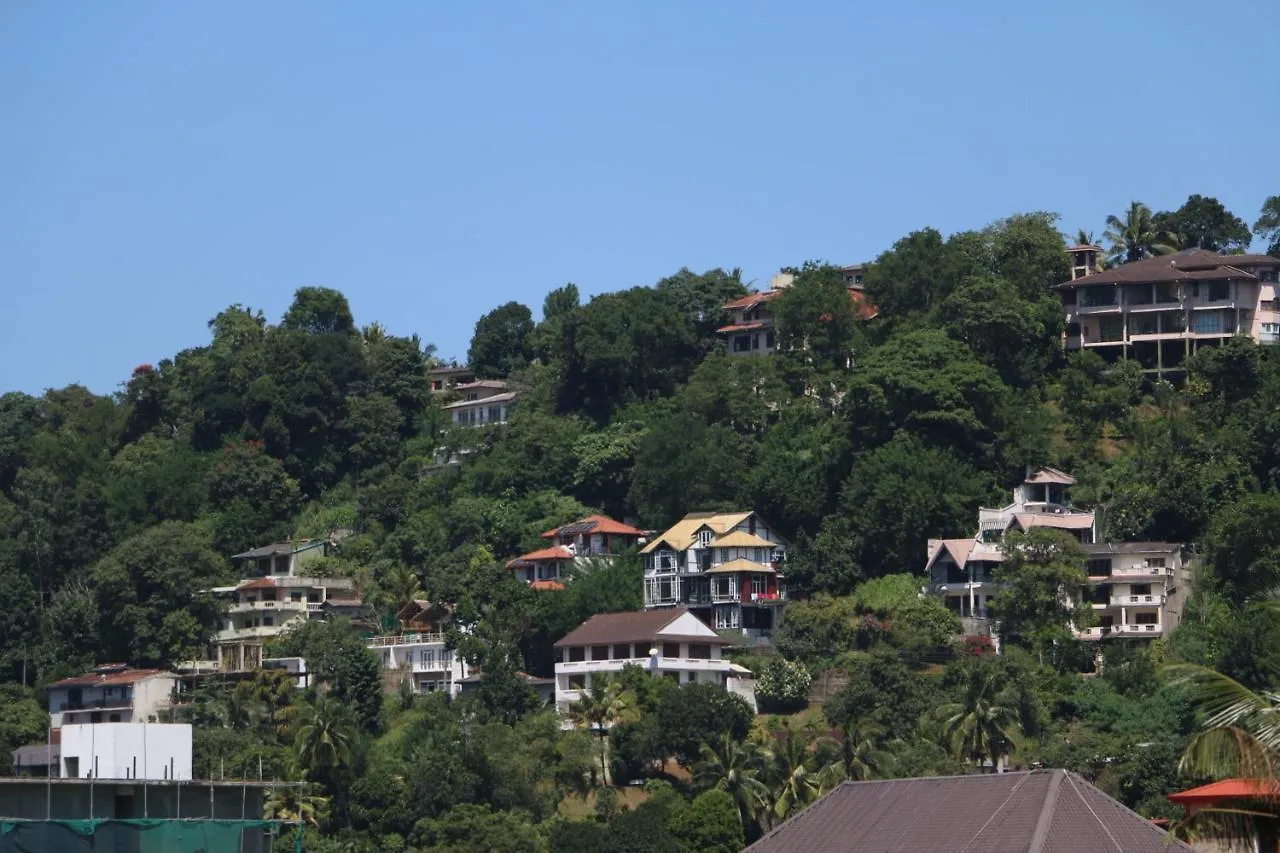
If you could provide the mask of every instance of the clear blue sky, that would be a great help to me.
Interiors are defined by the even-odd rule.
[[[394,334],[418,333],[446,356],[464,357],[474,322],[485,311],[514,298],[538,310],[546,291],[572,280],[587,294],[652,283],[679,268],[740,267],[763,284],[778,267],[816,257],[847,263],[871,258],[909,231],[929,224],[951,233],[1024,209],[1058,210],[1064,230],[1102,230],[1104,217],[1137,198],[1158,209],[1176,207],[1192,192],[1214,195],[1251,224],[1265,196],[1280,193],[1280,130],[1275,99],[1278,0],[1047,3],[1012,0],[891,2],[477,2],[61,3],[13,1],[0,6],[0,388],[39,392],[75,382],[109,393],[133,370],[209,340],[206,321],[229,303],[247,303],[277,320],[300,285],[334,286],[347,294],[360,325],[379,320]]]

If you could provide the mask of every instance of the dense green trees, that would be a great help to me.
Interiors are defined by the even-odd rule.
[[[508,302],[485,315],[477,321],[468,354],[468,364],[479,378],[501,378],[524,366],[532,356],[530,337],[534,330],[531,312],[528,307],[516,302]]]

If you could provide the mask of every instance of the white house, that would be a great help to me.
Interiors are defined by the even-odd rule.
[[[48,686],[50,722],[52,728],[81,724],[100,723],[156,722],[160,711],[170,707],[178,676],[174,673],[155,669],[134,669],[121,664],[105,664],[95,668],[92,673],[55,682]]]
[[[174,780],[190,780],[192,776],[193,741],[191,724],[140,723],[106,723],[62,726],[58,749],[57,775],[63,778]]]
[[[701,683],[716,684],[746,699],[755,708],[754,679],[750,671],[724,658],[721,651],[732,642],[721,637],[685,607],[594,615],[556,643],[555,698],[557,710],[564,714],[590,687],[594,676],[619,673],[625,666],[640,666],[654,676],[668,678],[680,684]]]
[[[443,406],[444,411],[448,412],[452,423],[456,426],[473,427],[505,423],[509,419],[510,409],[518,393],[508,390],[508,384],[501,380],[479,380],[456,385],[453,390],[462,395],[462,399]]]

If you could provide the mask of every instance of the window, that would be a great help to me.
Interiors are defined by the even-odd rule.
[[[717,606],[715,614],[716,630],[723,630],[736,629],[740,627],[740,608],[733,605],[727,606]]]
[[[1154,625],[1158,624],[1158,614],[1153,612],[1147,613],[1138,613],[1134,615],[1134,624],[1143,625]]]
[[[680,658],[680,644],[667,642],[662,644],[662,657],[669,658]]]
[[[1129,329],[1131,335],[1143,335],[1156,334],[1158,330],[1157,325],[1157,318],[1155,314],[1147,313],[1129,315]]]
[[[733,337],[733,352],[738,353],[749,351],[750,347],[751,336],[745,335],[741,335]]]
[[[708,529],[701,529],[698,534],[698,541],[700,546],[704,548],[708,547],[712,541],[713,535],[712,531]]]
[[[121,722],[121,715],[118,713],[111,713],[108,717],[108,722],[116,723]]]
[[[757,351],[760,347],[760,334],[754,334],[750,336],[752,344],[752,349]]]
[[[1089,559],[1087,566],[1087,574],[1091,577],[1106,577],[1111,575],[1112,571],[1112,561],[1108,558]]]
[[[591,658],[594,661],[601,661],[609,659],[610,650],[608,645],[597,645],[592,647]]]
[[[572,674],[568,676],[568,689],[573,690],[583,690],[586,686],[586,674]]]
[[[301,602],[302,598],[302,591],[292,591],[290,594],[290,600],[294,602]]]
[[[699,570],[703,572],[708,572],[712,567],[712,553],[710,549],[705,549],[699,552],[697,564]]]
[[[1276,282],[1278,279],[1276,270],[1272,268],[1264,269],[1259,271],[1259,277],[1261,281],[1268,282]]]
[[[650,644],[646,643],[637,643],[632,644],[632,659],[644,659],[649,657]]]
[[[502,408],[499,406],[491,406],[488,410],[488,419],[490,423],[495,423],[503,421],[502,414]]]
[[[1201,311],[1195,313],[1193,321],[1193,331],[1197,334],[1222,334],[1224,330],[1223,314],[1219,311]]]
[[[757,534],[757,520],[753,513],[748,519],[748,533],[753,536]]]
[[[1142,284],[1138,285],[1133,285],[1127,288],[1126,297],[1127,304],[1134,305],[1141,305],[1152,304],[1154,300],[1154,293],[1152,285],[1148,284]]]
[[[1123,317],[1105,317],[1100,320],[1099,327],[1099,340],[1105,342],[1115,342],[1123,340]]]
[[[751,578],[751,591],[754,596],[760,596],[764,594],[766,590],[766,586],[764,576],[756,575]]]
[[[585,647],[576,647],[568,647],[568,662],[582,662],[585,658]]]
[[[1153,557],[1149,557],[1145,559],[1145,566],[1148,568],[1166,568],[1166,558],[1160,557],[1159,558]]]
[[[675,571],[676,567],[676,556],[674,552],[668,551],[662,551],[658,553],[656,560],[655,570],[661,572],[668,572]]]
[[[775,333],[772,331],[768,331],[765,336],[766,342],[766,348],[771,349],[775,348]]]
[[[274,625],[274,616],[264,616],[262,619],[262,626],[270,627]]]
[[[1209,282],[1208,291],[1208,301],[1224,301],[1230,298],[1230,282],[1222,281]]]
[[[1151,594],[1151,584],[1132,584],[1130,587],[1130,594],[1133,595],[1145,596]]]
[[[711,644],[699,644],[691,643],[689,646],[688,657],[692,659],[707,660],[711,659]]]
[[[1081,288],[1079,302],[1082,307],[1094,307],[1113,306],[1117,304],[1117,287],[1106,285]]]
[[[614,644],[612,651],[612,660],[625,660],[630,658],[631,654],[631,644]]]
[[[1165,304],[1178,302],[1177,288],[1176,284],[1170,282],[1158,283],[1155,288],[1156,296],[1156,302]]]

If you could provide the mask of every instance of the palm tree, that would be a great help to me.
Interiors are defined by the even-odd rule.
[[[313,702],[302,704],[297,715],[294,743],[299,765],[312,780],[323,782],[331,780],[338,769],[347,765],[351,759],[352,746],[357,736],[357,729],[347,706],[335,699],[322,695]]]
[[[330,798],[318,794],[311,785],[291,785],[283,787],[269,789],[264,804],[264,820],[295,821],[317,828],[327,817]]]
[[[935,710],[932,716],[934,721],[940,724],[940,739],[956,758],[980,763],[990,759],[993,773],[997,771],[999,762],[1015,744],[1021,733],[1016,698],[1001,689],[1000,674],[989,664],[977,663],[969,667],[968,680],[961,701],[942,705]]]
[[[572,720],[587,727],[599,738],[601,746],[601,778],[604,784],[610,784],[610,776],[608,754],[608,730],[613,724],[631,719],[635,714],[635,700],[618,679],[602,674],[592,675],[591,686],[569,709],[569,715]]]
[[[1113,263],[1126,263],[1158,255],[1167,254],[1173,250],[1164,239],[1164,235],[1155,224],[1154,215],[1149,207],[1135,200],[1122,217],[1110,215],[1106,219],[1107,228],[1102,238],[1109,242],[1108,260]]]
[[[1272,780],[1280,779],[1280,692],[1255,692],[1225,675],[1203,666],[1188,664],[1173,664],[1164,668],[1164,672],[1174,683],[1186,686],[1190,700],[1203,718],[1200,729],[1191,739],[1180,763],[1180,770],[1186,773],[1217,778],[1232,777]]]
[[[887,732],[883,727],[868,718],[864,717],[847,721],[842,728],[840,771],[843,779],[854,781],[864,781],[882,776],[893,761],[893,755],[882,748],[887,738]]]
[[[1093,232],[1082,229],[1078,229],[1075,239],[1076,246],[1094,246],[1098,245]]]
[[[760,777],[764,768],[763,756],[757,745],[752,741],[740,742],[734,740],[730,734],[726,733],[713,745],[703,744],[701,748],[702,759],[694,765],[694,779],[696,784],[705,788],[717,788],[730,794],[738,807],[744,827],[752,823],[757,823],[768,807],[770,791]]]
[[[815,742],[811,732],[804,730],[798,731],[788,727],[785,739],[775,749],[762,753],[767,761],[767,775],[773,789],[770,821],[783,821],[806,806],[822,794],[839,775],[841,766],[838,760],[822,767],[813,749]]]
[[[380,587],[385,601],[395,613],[399,613],[402,608],[422,596],[421,580],[418,574],[408,566],[402,563],[397,563],[385,573],[381,580]]]

